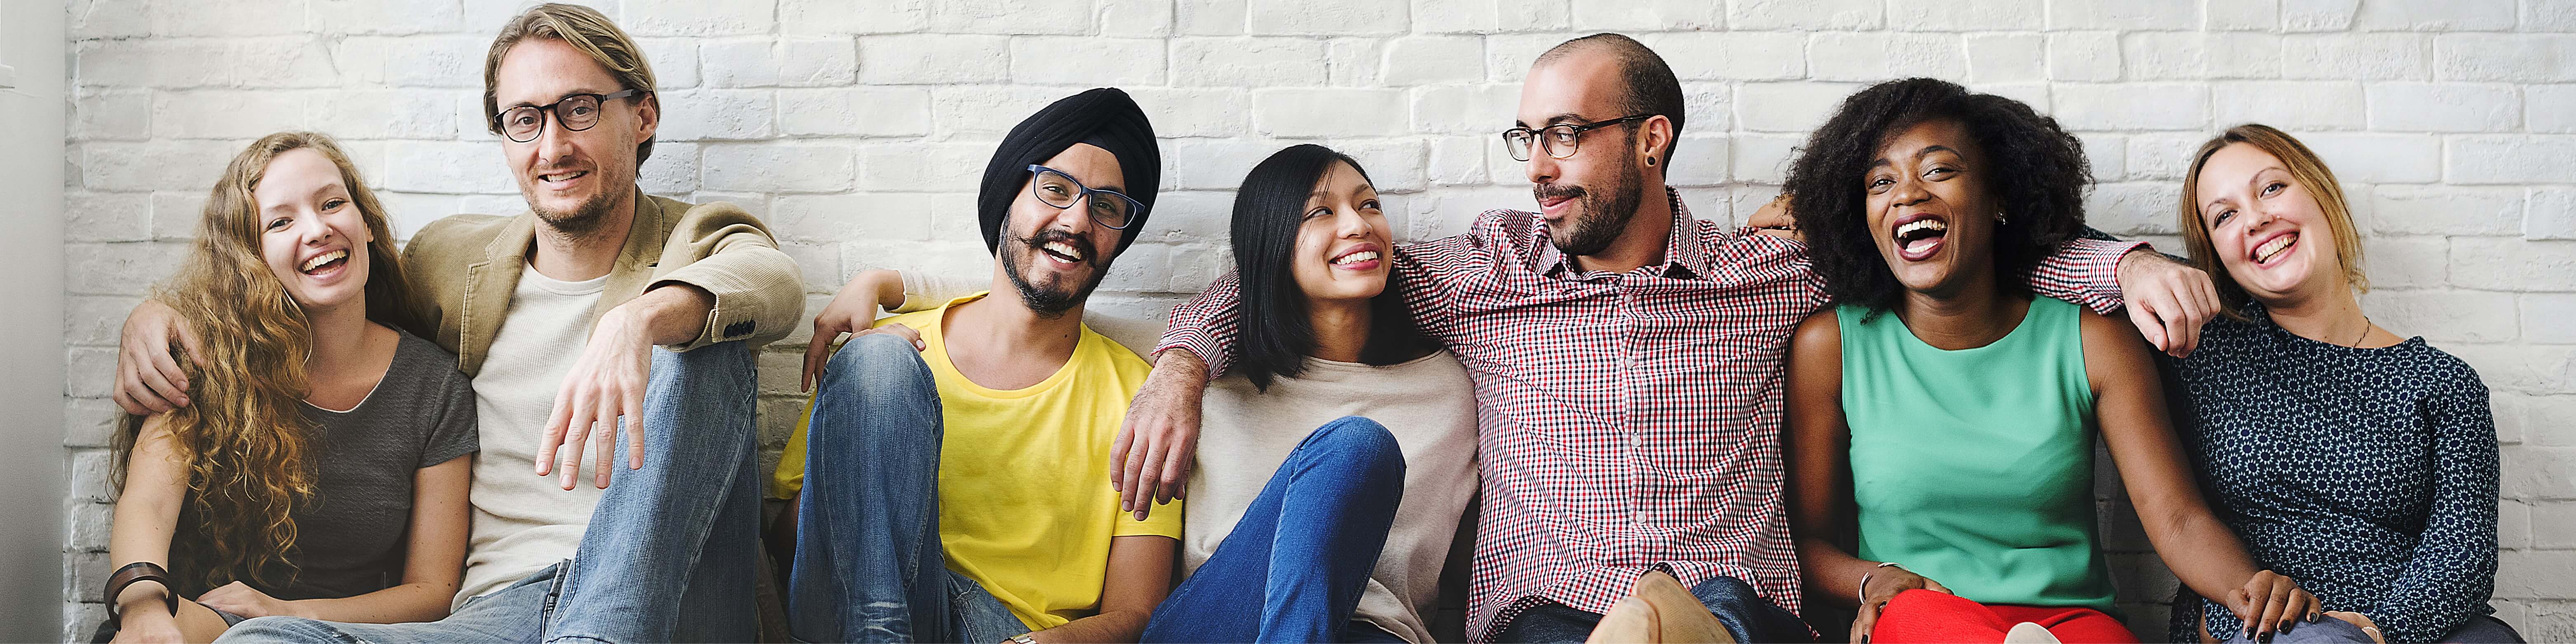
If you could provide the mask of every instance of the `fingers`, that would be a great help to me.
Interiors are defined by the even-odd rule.
[[[201,342],[190,324],[185,319],[172,316],[171,329],[180,340],[182,346],[196,366],[201,368],[207,366],[207,363]],[[174,364],[169,370],[175,374],[177,370]],[[183,387],[185,386],[184,376],[180,381]],[[160,353],[166,356],[168,351],[164,350]]]
[[[811,392],[823,371],[831,351],[830,339],[837,339],[838,331],[828,335],[824,332],[822,323],[819,319],[816,324],[816,331],[806,350],[800,380],[800,392]]]
[[[2167,340],[2157,316],[2146,302],[2132,301],[2125,308],[2128,316],[2133,325],[2141,334],[2149,344],[2161,352],[2168,349]]]
[[[1884,606],[1884,602],[1865,602],[1858,608],[1849,641],[1862,644],[1867,643],[1880,613]]]
[[[552,473],[554,469],[555,457],[564,440],[566,432],[571,424],[571,411],[563,402],[569,400],[569,392],[559,390],[554,407],[550,410],[548,423],[541,433],[539,446],[534,459],[535,473],[539,476],[546,476]]]
[[[2294,629],[2299,622],[2314,622],[2318,602],[2314,596],[2302,590],[2294,590],[2289,604],[2283,616],[2281,629],[2285,632]]]
[[[1158,483],[1158,504],[1167,503],[1180,496],[1180,491],[1188,476],[1184,468],[1195,451],[1190,449],[1171,449],[1166,452],[1161,468],[1161,476]]]
[[[1119,468],[1116,476],[1120,482],[1117,489],[1121,492],[1121,510],[1132,513],[1135,509],[1135,500],[1140,490],[1139,473],[1145,468],[1146,450],[1143,446],[1130,444],[1125,454],[1115,461]],[[1141,441],[1150,440],[1140,436],[1137,440]],[[1149,430],[1139,431],[1146,434]]]
[[[642,468],[645,448],[644,433],[641,426],[642,418],[640,403],[641,395],[628,395],[622,409],[629,456],[628,469],[633,470]]]
[[[903,338],[918,351],[926,350],[926,344],[918,331],[910,326],[898,324],[890,324],[878,328]]]
[[[1137,484],[1141,487],[1134,503],[1133,514],[1136,520],[1144,520],[1148,515],[1154,499],[1164,494],[1161,488],[1162,475],[1160,471],[1165,455],[1165,447],[1159,437],[1154,437],[1145,450],[1145,456],[1142,460],[1143,468],[1137,475]]]
[[[621,392],[605,392],[604,398],[595,408],[589,443],[593,452],[591,456],[594,488],[605,488],[609,482],[617,430],[619,426],[618,414],[623,408]],[[576,451],[576,458],[582,455]]]
[[[1122,423],[1120,429],[1113,440],[1112,451],[1109,462],[1111,468],[1108,474],[1114,490],[1125,492],[1126,482],[1123,475],[1133,437],[1135,433],[1134,417],[1131,413],[1128,421]],[[1122,511],[1131,510],[1122,502]]]
[[[2263,602],[2263,610],[2256,622],[2257,637],[2264,641],[2268,641],[2282,623],[2287,612],[2288,593],[2275,590]]]
[[[567,400],[559,399],[557,405],[568,405],[566,416],[567,429],[562,433],[562,443],[558,451],[549,453],[559,468],[556,473],[561,490],[570,490],[575,486],[574,479],[578,474],[580,460],[596,415],[587,397],[576,393]]]
[[[145,415],[170,411],[176,407],[155,393],[148,387],[142,384],[139,371],[128,369],[120,372],[118,376],[118,385],[113,393],[113,397],[121,409],[127,413],[137,415]]]

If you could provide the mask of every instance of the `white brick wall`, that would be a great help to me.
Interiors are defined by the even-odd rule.
[[[591,0],[642,40],[664,82],[665,130],[643,180],[649,190],[689,200],[734,200],[767,217],[805,272],[814,305],[860,268],[924,268],[978,276],[990,269],[970,213],[976,176],[1000,132],[1046,102],[1093,84],[1125,85],[1154,116],[1169,159],[1160,213],[1102,290],[1094,324],[1138,348],[1149,344],[1165,305],[1223,271],[1228,191],[1252,163],[1290,141],[1322,141],[1358,155],[1390,194],[1399,227],[1414,238],[1454,233],[1483,208],[1528,205],[1526,186],[1491,134],[1507,125],[1525,66],[1544,47],[1591,30],[1623,30],[1660,48],[1693,101],[1675,181],[1702,218],[1734,222],[1770,197],[1802,136],[1849,90],[1899,74],[1934,74],[2032,102],[2084,136],[2102,182],[2092,198],[2096,223],[2117,233],[2168,237],[2182,153],[2221,126],[2256,119],[2293,129],[2336,165],[2362,214],[2377,290],[2364,299],[2375,319],[2403,333],[2424,335],[2476,365],[2493,389],[2505,464],[2498,608],[2536,641],[2576,639],[2576,329],[2576,106],[2576,2],[2557,0],[2017,0],[1960,4],[1910,0],[1329,0],[727,0]],[[319,128],[341,137],[386,198],[403,235],[447,213],[516,211],[518,200],[478,115],[480,61],[490,34],[521,0],[68,0],[72,104],[65,452],[73,472],[65,593],[66,638],[83,637],[101,616],[96,586],[104,564],[106,393],[115,331],[124,311],[179,258],[210,179],[246,140],[276,128]],[[2104,490],[2123,596],[2142,635],[2159,636],[2168,581],[2112,486]],[[762,360],[764,429],[774,449],[797,403],[790,382],[802,332]]]

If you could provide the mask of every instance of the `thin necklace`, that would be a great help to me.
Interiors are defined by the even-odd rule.
[[[2371,329],[2371,323],[2365,314],[2364,318],[2365,324],[2360,336],[2357,336],[2353,342],[2347,345],[2350,348],[2357,348],[2358,343],[2366,339]]]

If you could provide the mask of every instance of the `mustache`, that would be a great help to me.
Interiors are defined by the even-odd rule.
[[[1532,189],[1534,200],[1541,201],[1556,197],[1572,199],[1580,199],[1588,193],[1583,187],[1558,183],[1536,184]]]
[[[1049,228],[1041,230],[1030,236],[1015,239],[1033,250],[1041,250],[1044,245],[1057,242],[1065,243],[1083,251],[1083,262],[1097,265],[1104,257],[1089,239],[1071,234],[1062,230]]]

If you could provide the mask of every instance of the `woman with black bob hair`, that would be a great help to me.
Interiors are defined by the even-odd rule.
[[[1419,331],[1404,304],[1391,262],[1400,261],[1379,196],[1356,160],[1311,143],[1285,148],[1253,168],[1236,194],[1231,233],[1241,297],[1239,366],[1206,389],[1196,463],[1186,493],[1182,582],[1156,611],[1142,638],[1148,642],[1262,641],[1432,641],[1426,620],[1436,607],[1436,587],[1461,515],[1478,488],[1475,467],[1477,412],[1466,373],[1457,360]]]
[[[2287,578],[2258,568],[2231,531],[2208,511],[2168,419],[2152,355],[2130,323],[2030,293],[2021,275],[2084,227],[2081,193],[2091,178],[2078,140],[2026,105],[1934,79],[1883,82],[1855,94],[1813,135],[1788,177],[1789,205],[1835,304],[1802,322],[1791,341],[1788,414],[1792,520],[1806,586],[1822,596],[1853,599],[1859,612],[1850,632],[1854,642],[2139,641],[2113,615],[2113,589],[2095,529],[2093,446],[2097,435],[2107,444],[2151,541],[2182,582],[2203,596],[2218,597],[2268,635],[2314,615],[2317,600]]]

